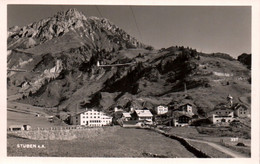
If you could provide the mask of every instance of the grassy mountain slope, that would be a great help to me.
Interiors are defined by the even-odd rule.
[[[86,107],[100,107],[101,110],[109,111],[114,105],[120,105],[125,107],[136,106],[140,107],[144,106],[151,108],[155,105],[168,104],[176,100],[180,105],[186,102],[193,104],[195,109],[202,109],[206,112],[213,109],[215,105],[226,101],[226,95],[231,94],[234,98],[234,102],[239,102],[250,106],[251,95],[251,87],[250,83],[251,71],[242,64],[228,55],[219,53],[211,54],[199,53],[194,49],[175,46],[159,50],[154,50],[139,42],[105,19],[95,18],[91,17],[87,18],[83,16],[78,12],[74,10],[61,13],[52,18],[45,19],[22,28],[15,28],[10,30],[8,40],[10,55],[8,55],[8,69],[20,69],[27,70],[27,72],[8,72],[8,95],[21,94],[25,94],[20,90],[26,87],[29,88],[41,79],[40,86],[36,92],[29,92],[18,101],[38,106],[52,107],[55,106],[64,111],[75,112]],[[124,63],[132,63],[132,65],[112,67],[97,67],[97,61],[105,65]],[[25,44],[20,41],[28,37],[36,41],[29,46],[22,46]],[[57,71],[55,67],[58,60],[62,62],[62,69],[57,76]],[[29,36],[29,31],[33,31]]]

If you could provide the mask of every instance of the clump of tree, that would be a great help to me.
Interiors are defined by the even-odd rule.
[[[247,66],[248,69],[251,69],[251,54],[244,53],[242,54],[239,56],[238,56],[237,60],[243,64]]]
[[[152,51],[153,49],[154,51],[154,47],[150,46],[148,46],[144,49]]]

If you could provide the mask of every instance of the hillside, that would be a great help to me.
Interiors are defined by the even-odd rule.
[[[250,106],[251,96],[251,86],[249,82],[251,71],[238,61],[226,54],[219,53],[209,54],[198,52],[194,49],[177,46],[156,50],[138,41],[105,18],[87,17],[73,8],[65,12],[61,12],[52,17],[36,22],[24,27],[13,27],[8,32],[8,69],[15,69],[26,70],[22,72],[8,71],[8,95],[23,95],[17,101],[43,107],[57,107],[61,110],[68,112],[75,112],[87,107],[98,107],[102,110],[109,112],[112,107],[116,105],[127,107],[134,106],[138,107],[145,106],[151,109],[154,105],[167,104],[176,101],[180,104],[188,102],[194,105],[195,109],[206,111],[212,110],[214,106],[222,102],[226,102],[226,95],[231,94],[234,98],[234,102],[239,102]],[[107,67],[97,66],[98,61],[103,65],[131,63],[126,65]]]

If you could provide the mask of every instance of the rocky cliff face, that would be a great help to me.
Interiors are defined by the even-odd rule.
[[[89,40],[91,43],[88,44],[95,44],[101,37],[105,35],[105,39],[107,39],[109,43],[114,44],[115,47],[145,47],[145,45],[139,42],[134,38],[129,35],[124,31],[104,18],[91,17],[87,17],[75,9],[71,9],[65,12],[59,12],[52,17],[38,21],[23,27],[14,27],[9,29],[8,34],[8,49],[23,48],[30,48],[38,45],[55,38],[62,36],[71,31],[75,32],[82,38]],[[95,45],[95,47],[101,49],[100,45]]]
[[[77,111],[76,107],[99,107],[103,110],[108,110],[116,105],[120,105],[128,109],[132,107],[140,107],[145,106],[151,109],[156,105],[174,102],[184,103],[188,102],[194,105],[194,109],[198,108],[207,111],[213,108],[218,103],[225,101],[227,95],[230,94],[234,96],[234,102],[242,100],[249,100],[251,90],[248,80],[250,77],[250,70],[226,54],[206,54],[197,52],[195,49],[181,47],[177,46],[159,50],[154,50],[141,43],[105,18],[86,17],[76,10],[72,9],[65,12],[58,13],[53,17],[42,20],[21,28],[17,27],[12,28],[8,33],[8,69],[15,68],[27,71],[23,72],[10,73],[7,80],[8,84],[8,95],[22,94],[26,95],[18,101],[35,105],[49,107],[58,106],[60,110],[69,111]],[[101,65],[110,65],[103,67],[97,65],[98,60]],[[250,105],[250,100],[243,102]],[[119,65],[117,64],[131,63],[127,65]]]

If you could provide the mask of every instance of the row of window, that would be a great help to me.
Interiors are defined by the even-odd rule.
[[[226,120],[216,120],[216,122],[226,122]],[[227,122],[231,122],[231,120],[227,120]]]
[[[100,120],[91,120],[88,122],[93,123],[100,123],[102,121]],[[83,122],[84,124],[84,121]]]
[[[103,115],[103,113],[95,112],[97,113],[90,113],[86,112],[81,114],[86,115]]]
[[[100,118],[100,116],[95,117],[97,116],[93,116],[93,118]],[[89,117],[87,116],[85,117],[84,115],[83,118],[87,118]],[[88,118],[92,118],[92,116],[91,116]]]
[[[215,116],[215,118],[223,118],[226,117],[224,118],[231,117],[233,116]]]
[[[140,119],[153,119],[150,117],[140,117]]]
[[[230,114],[232,112],[228,111],[230,112],[225,112],[225,115],[226,114]],[[222,112],[216,112],[216,114],[221,114]],[[224,112],[223,112],[223,113],[224,113]]]
[[[100,116],[92,116],[94,117],[90,116],[91,117],[85,116],[87,117],[83,116],[83,118],[100,118]],[[108,117],[103,117],[100,119],[111,119]],[[77,118],[76,117],[76,119],[77,119]]]
[[[158,109],[158,111],[168,111],[168,109]]]

